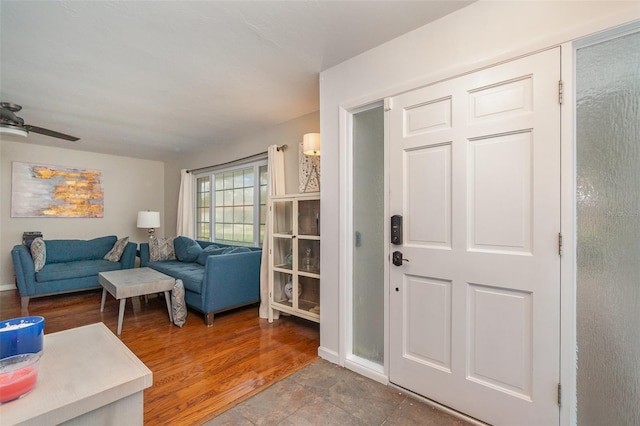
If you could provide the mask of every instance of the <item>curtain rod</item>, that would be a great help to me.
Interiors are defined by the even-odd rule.
[[[187,170],[187,173],[197,172],[209,169],[216,168],[237,163],[246,160],[252,159],[252,158],[264,155],[268,153],[268,150],[263,152],[248,156],[238,159],[223,163],[213,165],[199,168],[191,169]],[[277,151],[285,151],[289,146],[285,144],[277,147]]]

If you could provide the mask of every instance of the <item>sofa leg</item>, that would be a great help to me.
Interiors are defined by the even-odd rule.
[[[210,312],[211,313],[205,313],[204,316],[205,323],[208,327],[213,325],[214,317],[214,313]]]
[[[28,297],[21,297],[21,308],[24,309],[28,309],[28,306],[30,298]]]

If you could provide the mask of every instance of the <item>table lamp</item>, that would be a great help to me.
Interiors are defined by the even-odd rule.
[[[139,211],[137,218],[137,228],[148,228],[149,237],[152,238],[154,237],[155,228],[160,227],[160,213],[152,211]]]

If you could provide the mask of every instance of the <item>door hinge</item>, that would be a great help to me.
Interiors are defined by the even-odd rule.
[[[561,80],[559,80],[558,89],[559,100],[559,104],[562,105],[564,100],[564,92],[563,81]]]
[[[384,111],[390,111],[392,108],[393,107],[392,102],[392,98],[388,97],[384,99]]]
[[[561,406],[561,385],[562,384],[558,383],[557,390],[557,400],[558,406]]]
[[[558,233],[558,252],[559,256],[562,256],[563,254],[563,237],[561,233]]]

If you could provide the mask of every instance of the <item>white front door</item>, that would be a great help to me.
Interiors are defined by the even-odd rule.
[[[512,425],[521,424],[550,425],[559,423],[558,389],[559,373],[560,275],[559,235],[560,229],[560,107],[558,97],[560,70],[560,51],[559,47],[404,94],[392,99],[390,115],[390,213],[403,216],[403,244],[391,245],[391,252],[400,251],[407,260],[400,266],[390,266],[390,379],[393,383],[488,423]]]

